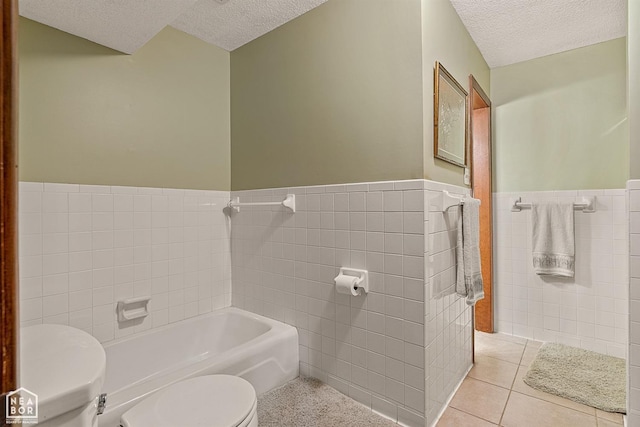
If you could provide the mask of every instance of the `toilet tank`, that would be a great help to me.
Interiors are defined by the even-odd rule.
[[[37,395],[37,411],[38,425],[50,427],[86,427],[97,425],[97,414],[100,395],[105,377],[106,357],[102,345],[93,337],[84,331],[64,325],[43,324],[22,328],[20,339],[20,385],[25,391]]]

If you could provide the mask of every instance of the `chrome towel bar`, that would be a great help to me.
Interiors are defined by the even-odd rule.
[[[583,197],[581,202],[574,203],[574,210],[580,210],[586,213],[591,213],[595,212],[596,196],[590,197]],[[519,197],[512,200],[511,207],[511,212],[519,212],[523,209],[531,209],[531,203],[523,203]]]

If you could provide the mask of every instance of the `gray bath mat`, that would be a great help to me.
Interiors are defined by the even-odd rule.
[[[579,403],[609,412],[626,413],[626,361],[622,359],[560,344],[547,343],[542,346],[524,378],[524,382],[533,388],[569,399]]]
[[[329,386],[317,380],[309,378],[298,378],[277,389],[273,390],[262,395],[258,399],[258,419],[260,427],[316,427],[337,426],[370,427],[397,427],[397,424],[374,413],[370,410]]]

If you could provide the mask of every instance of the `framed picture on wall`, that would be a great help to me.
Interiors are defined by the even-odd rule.
[[[440,63],[436,61],[434,77],[434,156],[438,158],[461,167],[466,167],[467,115],[467,92]]]

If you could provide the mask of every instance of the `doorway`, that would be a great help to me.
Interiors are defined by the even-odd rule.
[[[492,172],[491,101],[474,77],[470,74],[469,79],[470,94],[469,98],[470,110],[469,123],[470,137],[471,181],[473,197],[481,201],[480,210],[480,238],[481,268],[484,286],[484,299],[478,301],[475,307],[475,330],[490,333],[494,331],[494,324],[492,280]]]

